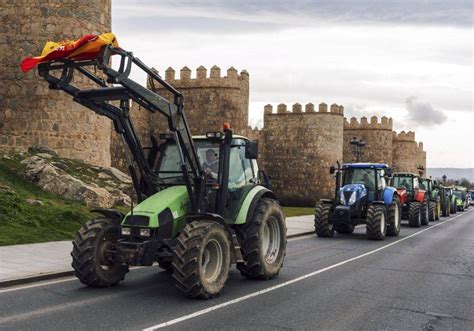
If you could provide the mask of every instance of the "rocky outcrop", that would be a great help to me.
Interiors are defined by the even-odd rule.
[[[109,208],[118,205],[130,206],[131,197],[128,194],[132,191],[130,177],[118,170],[113,168],[89,167],[85,164],[76,162],[72,160],[60,159],[57,156],[43,152],[28,156],[20,162],[24,165],[23,175],[32,182],[39,186],[44,191],[59,195],[66,199],[80,201],[91,207],[102,207]],[[81,167],[79,172],[77,167]]]

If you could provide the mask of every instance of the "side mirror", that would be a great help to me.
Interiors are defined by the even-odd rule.
[[[248,141],[246,142],[245,151],[245,158],[250,159],[258,159],[258,141]]]
[[[385,169],[384,170],[385,176],[388,177],[392,177],[392,170],[391,168],[387,168]]]
[[[333,166],[331,166],[330,169],[330,173],[331,175],[335,173],[336,172],[336,168]]]

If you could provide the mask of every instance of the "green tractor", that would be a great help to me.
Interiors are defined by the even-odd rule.
[[[467,190],[465,187],[455,186],[453,190],[453,195],[455,195],[456,199],[456,210],[459,211],[463,212],[464,210],[468,208]]]
[[[450,216],[452,197],[452,193],[450,188],[439,184],[435,186],[437,190],[438,190],[439,194],[441,209],[441,215],[444,217]]]
[[[439,190],[436,186],[434,181],[430,178],[420,178],[420,182],[419,184],[421,190],[425,190],[428,196],[429,212],[429,221],[435,221],[440,219],[442,207],[440,194]]]
[[[270,190],[268,176],[257,167],[258,143],[234,134],[227,124],[221,132],[210,132],[203,136],[192,137],[185,117],[182,94],[160,77],[157,73],[127,51],[106,45],[96,59],[84,61],[60,60],[39,65],[39,73],[48,82],[51,89],[62,90],[73,96],[73,100],[99,114],[111,119],[126,148],[126,158],[138,204],[125,215],[114,209],[94,209],[101,216],[84,224],[73,241],[72,266],[80,282],[92,287],[111,287],[122,281],[130,266],[151,266],[156,263],[162,268],[173,273],[176,287],[188,297],[208,299],[220,294],[226,282],[231,265],[235,264],[245,278],[266,280],[276,277],[282,267],[286,249],[286,231],[285,218],[275,194]],[[136,133],[129,115],[131,100],[153,114],[161,114],[168,125],[169,133],[160,134],[161,143],[153,136],[149,147],[144,148]],[[132,67],[143,69],[151,82],[157,82],[175,97],[170,101],[157,94],[155,88],[149,89],[128,78]],[[97,84],[96,88],[84,90],[72,85],[75,72]],[[112,54],[120,59],[120,67],[114,70],[110,65]],[[99,69],[100,75],[94,73],[93,68]]]

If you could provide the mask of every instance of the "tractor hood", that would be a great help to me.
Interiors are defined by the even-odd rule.
[[[160,226],[165,220],[168,222],[180,219],[189,212],[190,206],[189,199],[186,187],[182,185],[167,188],[152,195],[133,208],[133,217],[132,219],[130,211],[123,220],[122,225],[127,226],[136,226],[156,228]],[[175,225],[176,221],[172,223]]]
[[[344,205],[351,205],[362,198],[363,197],[367,195],[367,191],[364,185],[362,184],[349,184],[340,188],[339,194],[340,196],[340,203]]]

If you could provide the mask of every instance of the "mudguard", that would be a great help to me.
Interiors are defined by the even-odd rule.
[[[95,208],[97,209],[93,209],[89,211],[100,214],[108,218],[115,220],[119,222],[123,219],[125,215],[119,211],[114,209],[99,208]]]
[[[399,188],[396,190],[400,200],[400,204],[403,205],[408,202],[408,196],[406,190],[401,188]]]
[[[252,215],[260,198],[268,198],[272,199],[277,200],[277,198],[273,192],[262,186],[256,186],[249,191],[246,196],[242,204],[239,212],[233,224],[243,224],[247,222]]]
[[[422,203],[424,201],[426,193],[426,191],[422,190],[418,190],[418,192],[416,192],[416,194],[414,198],[415,198],[415,200]]]
[[[395,195],[397,195],[397,191],[395,188],[391,187],[386,187],[383,192],[383,198],[385,205],[389,205],[392,204],[394,194]]]

